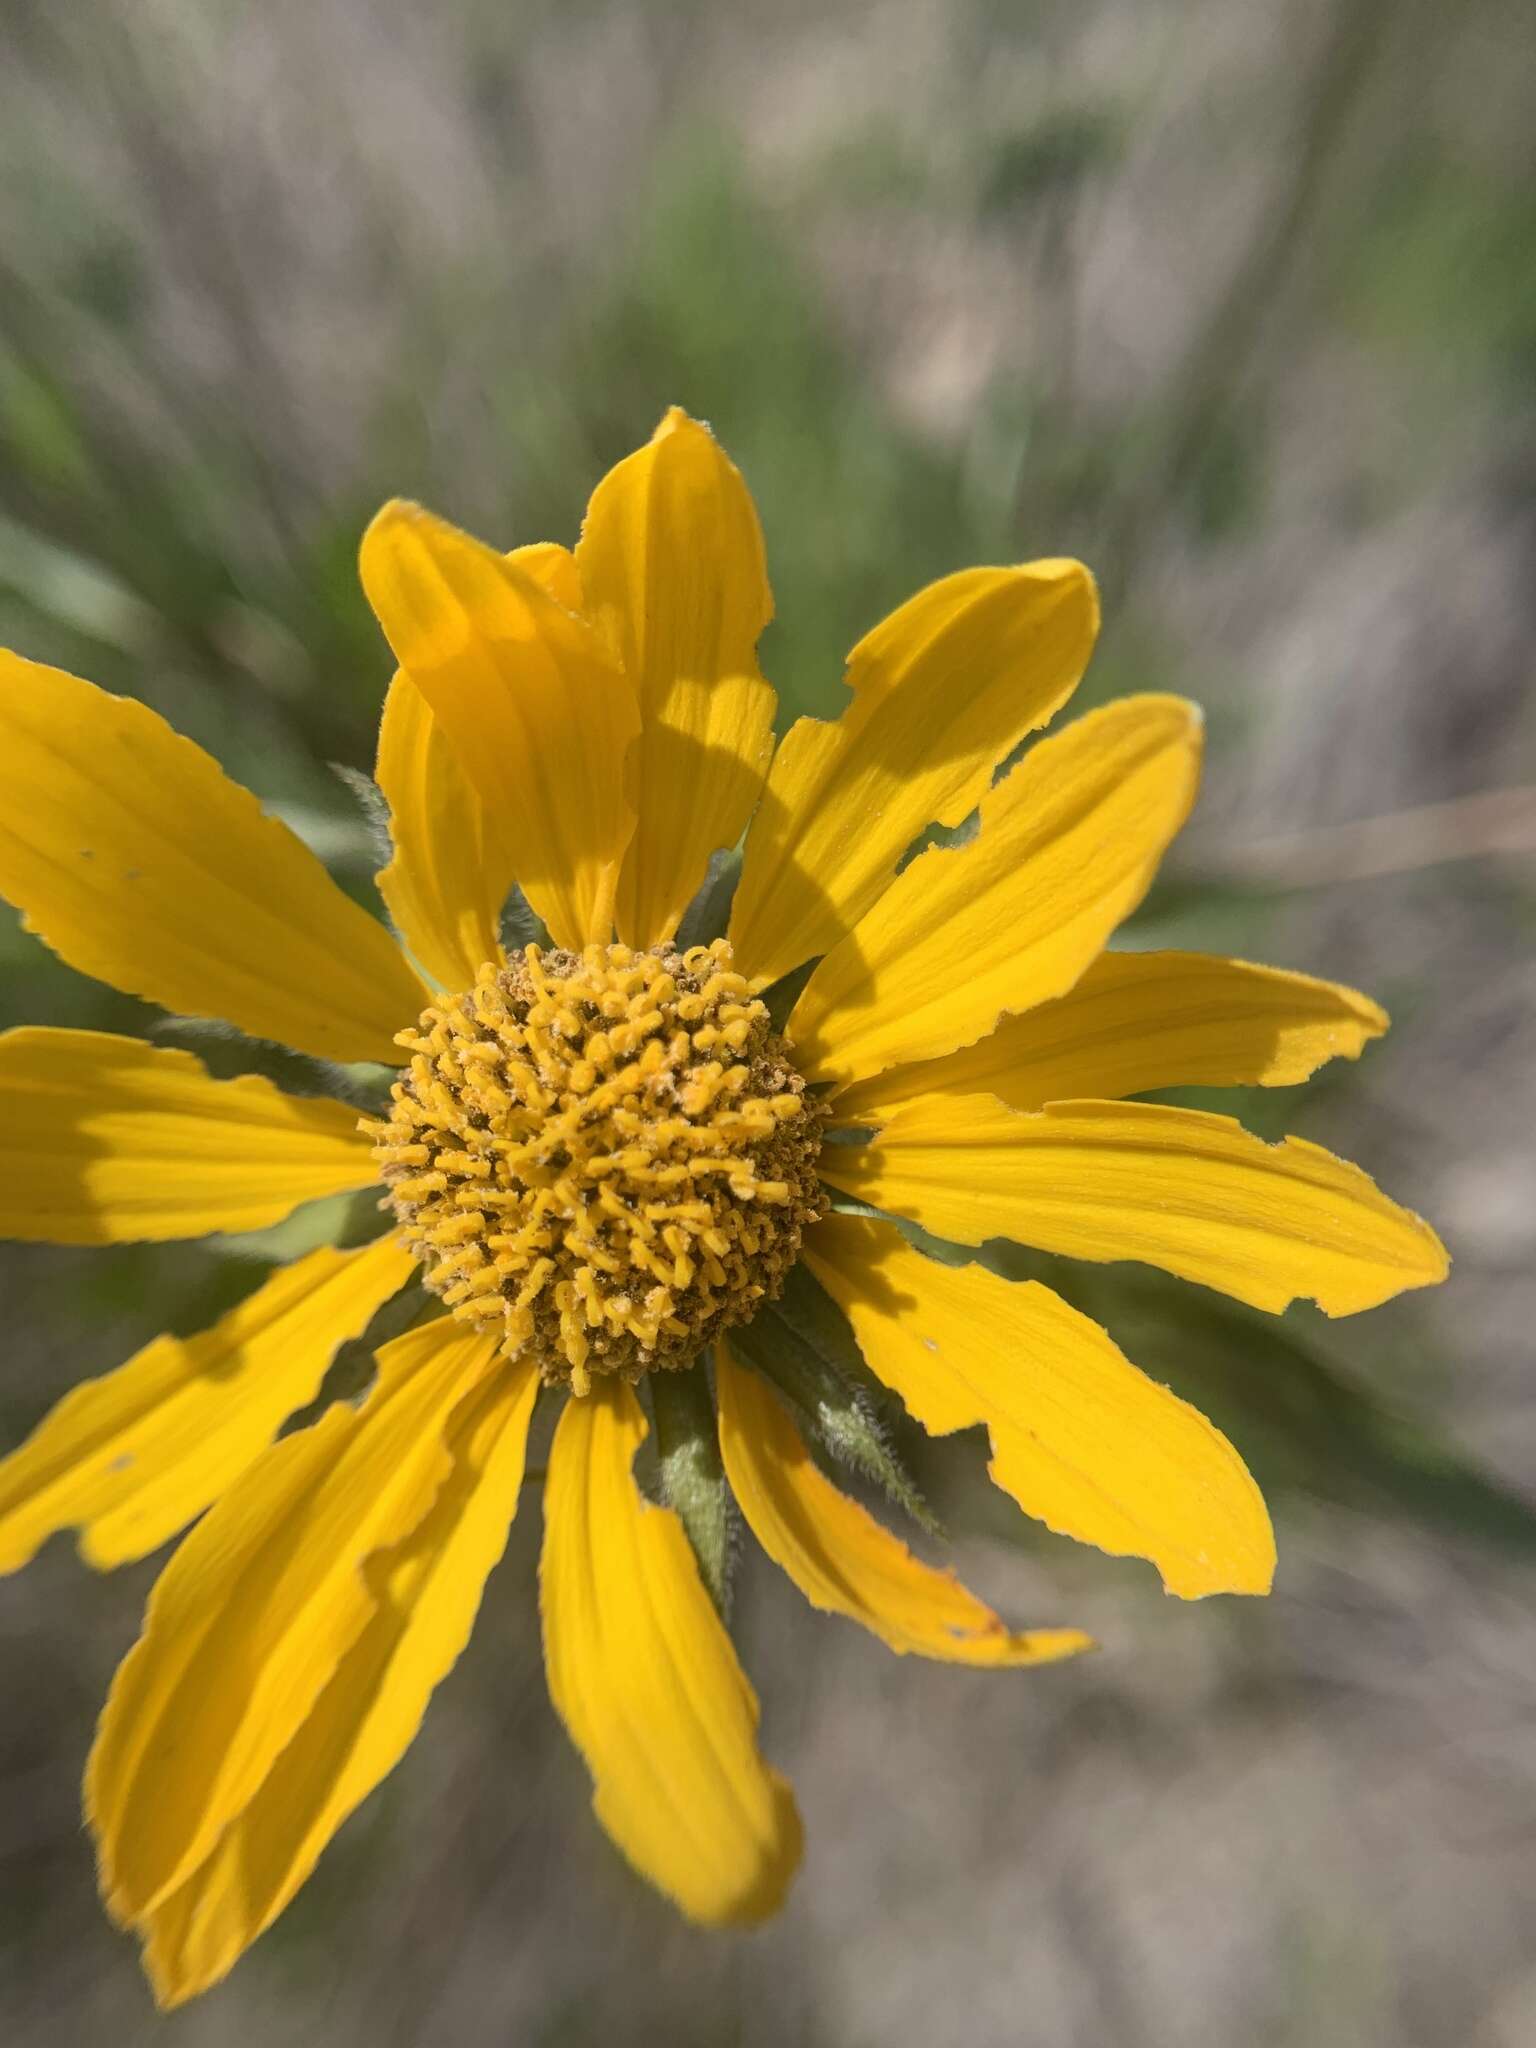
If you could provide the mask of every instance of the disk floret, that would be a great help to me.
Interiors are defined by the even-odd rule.
[[[424,1280],[461,1319],[495,1330],[508,1353],[532,1355],[544,1377],[586,1393],[593,1375],[685,1366],[718,1331],[742,1322],[779,1291],[817,1209],[821,1114],[722,939],[684,951],[589,945],[582,954],[530,946],[504,966],[486,965],[472,990],[437,1001],[397,1040],[411,1055],[383,1118],[366,1121],[403,1239],[422,1261]]]

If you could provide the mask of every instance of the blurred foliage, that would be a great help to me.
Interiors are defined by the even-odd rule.
[[[1001,138],[992,145],[978,196],[978,208],[983,218],[1032,211],[1059,195],[1076,191],[1090,174],[1114,167],[1122,126],[1108,110],[1079,106],[1050,109],[1032,126]]]

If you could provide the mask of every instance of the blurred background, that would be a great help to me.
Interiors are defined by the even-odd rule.
[[[1082,1665],[1003,1678],[901,1662],[746,1559],[736,1615],[772,1758],[794,1774],[809,1827],[806,1869],[783,1919],[753,1936],[700,1936],[630,1877],[587,1814],[588,1783],[546,1704],[532,1599],[538,1504],[529,1497],[472,1644],[406,1763],[345,1831],[296,1905],[221,1990],[163,2021],[98,1907],[76,1788],[96,1709],[154,1571],[91,1576],[63,1538],[0,1595],[0,2033],[12,2044],[616,2044],[1161,2048],[1522,2048],[1536,2040],[1536,1149],[1536,741],[1529,688],[1536,605],[1536,128],[1529,11],[1516,0],[776,0],[437,0],[0,2],[0,641],[150,701],[263,795],[365,899],[372,865],[365,825],[330,761],[366,770],[388,659],[356,586],[356,538],[384,496],[411,494],[499,544],[574,536],[589,486],[676,401],[712,421],[759,497],[779,610],[763,650],[786,715],[838,709],[842,652],[922,581],[969,563],[1079,552],[1102,577],[1107,630],[1081,703],[1142,687],[1191,693],[1212,721],[1206,796],[1129,942],[1220,949],[1350,979],[1390,1005],[1396,1029],[1361,1065],[1241,1105],[1255,1129],[1294,1129],[1350,1154],[1441,1227],[1458,1262],[1448,1287],[1341,1326],[1302,1310],[1270,1323],[1128,1267],[1061,1279],[1143,1366],[1207,1408],[1244,1451],[1275,1505],[1283,1567],[1271,1602],[1176,1605],[1151,1574],[1035,1532],[984,1484],[975,1441],[922,1465],[968,1578],[1019,1623],[1082,1623],[1105,1647]],[[266,1239],[91,1255],[0,1247],[8,1338],[0,1442],[16,1443],[57,1395],[164,1329],[201,1328],[286,1248]],[[0,909],[4,1018],[139,1029],[149,1013],[66,973]]]

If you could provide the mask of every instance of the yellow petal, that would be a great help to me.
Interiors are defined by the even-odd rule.
[[[514,567],[533,580],[553,599],[567,610],[578,615],[584,615],[584,601],[579,572],[572,551],[556,543],[541,542],[523,545],[508,552],[506,558]]]
[[[866,636],[850,654],[845,681],[854,699],[835,723],[803,718],[787,734],[773,759],[762,801],[752,821],[729,931],[738,964],[760,987],[834,946],[884,893],[906,848],[931,822],[957,827],[985,795],[994,770],[1030,732],[1045,724],[1073,692],[1090,656],[1098,628],[1097,596],[1089,572],[1075,561],[1047,560],[1018,567],[971,569],[949,576],[918,593]]]
[[[678,1516],[641,1499],[631,1466],[648,1429],[636,1397],[625,1383],[607,1378],[563,1410],[550,1456],[541,1588],[546,1663],[552,1699],[594,1778],[594,1811],[635,1868],[697,1921],[716,1924],[755,1921],[780,1905],[801,1854],[801,1825],[790,1788],[761,1758],[756,1739],[759,1706],[703,1584]]]
[[[819,1471],[783,1406],[760,1376],[737,1364],[722,1343],[716,1346],[721,1451],[732,1492],[758,1542],[817,1608],[856,1620],[898,1652],[982,1667],[1049,1663],[1093,1647],[1090,1637],[1074,1629],[1047,1629],[1014,1634],[949,1571],[931,1568]]]
[[[449,1673],[469,1639],[485,1581],[502,1554],[522,1483],[527,1432],[539,1381],[530,1366],[508,1365],[455,1421],[447,1443],[453,1468],[426,1519],[405,1541],[374,1553],[363,1565],[375,1613],[245,1811],[229,1827],[208,1859],[145,1922],[146,1962],[160,2005],[175,2006],[216,1983],[292,1899],[345,1819],[396,1765],[418,1732],[433,1690]]]
[[[589,626],[550,596],[535,576],[418,507],[395,502],[379,513],[364,536],[359,563],[365,590],[402,668],[423,692],[464,773],[494,816],[523,889],[560,946],[608,939],[619,864],[634,824],[625,788],[626,758],[640,722],[634,692]]]
[[[1003,1236],[1072,1258],[1144,1261],[1276,1313],[1296,1299],[1312,1299],[1329,1315],[1351,1314],[1444,1278],[1449,1264],[1438,1237],[1422,1219],[1385,1198],[1361,1170],[1297,1136],[1267,1145],[1229,1117],[1144,1103],[1058,1102],[1035,1114],[1015,1112],[991,1096],[929,1096],[898,1106],[867,1145],[825,1147],[822,1177],[878,1208],[909,1216],[938,1234],[968,1245]]]
[[[0,650],[0,894],[23,911],[27,923],[72,967],[173,1011],[223,1018],[246,1032],[324,1058],[402,1062],[392,1034],[417,1016],[426,998],[421,984],[384,928],[343,894],[309,850],[199,748],[141,703],[109,695],[88,682]]]
[[[283,1421],[313,1399],[338,1347],[364,1330],[377,1308],[409,1279],[414,1260],[388,1236],[354,1252],[321,1248],[275,1274],[211,1328],[187,1339],[161,1335],[115,1371],[68,1393],[21,1448],[0,1463],[0,1571],[18,1570],[58,1529],[77,1528],[83,1558],[104,1569],[148,1555],[226,1492],[269,1445]]]
[[[901,1100],[920,1094],[994,1094],[1017,1110],[1035,1110],[1052,1101],[1087,1096],[1110,1100],[1175,1086],[1279,1086],[1299,1083],[1333,1057],[1357,1058],[1366,1044],[1387,1029],[1388,1017],[1374,1002],[1347,987],[1237,960],[1184,952],[1102,953],[1067,994],[1021,1015],[1005,1018],[991,1035],[954,1053],[856,1083],[838,1097],[838,1116],[851,1124],[874,1118]]]
[[[711,852],[735,844],[757,800],[770,753],[775,697],[758,668],[755,645],[772,612],[760,526],[746,484],[707,428],[673,408],[649,444],[610,470],[592,497],[575,554],[588,617],[638,689],[642,719],[635,785],[639,816],[619,887],[618,927],[624,942],[641,947],[670,936],[705,874]]]
[[[207,1858],[230,1823],[244,1811],[377,1611],[376,1594],[361,1569],[372,1553],[403,1541],[424,1522],[451,1469],[444,1436],[453,1411],[494,1365],[493,1342],[444,1317],[397,1340],[379,1353],[380,1381],[363,1407],[333,1406],[317,1423],[270,1446],[188,1535],[162,1574],[148,1604],[143,1634],[116,1674],[86,1771],[86,1813],[97,1838],[100,1880],[108,1909],[121,1923],[138,1923],[166,1901]]]
[[[112,1034],[23,1026],[0,1036],[0,1238],[90,1245],[196,1237],[212,1232],[259,1229],[281,1220],[304,1201],[370,1186],[380,1177],[368,1145],[357,1133],[357,1111],[329,1098],[289,1098],[260,1076],[215,1082],[192,1054]]]
[[[377,876],[380,891],[411,954],[442,986],[454,990],[472,987],[483,963],[501,959],[501,911],[515,878],[515,852],[509,835],[464,774],[424,694],[402,670],[395,675],[386,698],[379,734],[376,780],[389,805],[394,857]]]
[[[983,1423],[991,1442],[990,1475],[1024,1510],[1054,1530],[1117,1555],[1144,1557],[1156,1565],[1169,1592],[1189,1599],[1217,1592],[1260,1594],[1269,1591],[1275,1564],[1274,1537],[1262,1497],[1234,1448],[1203,1416],[1130,1365],[1104,1331],[1039,1283],[1010,1283],[980,1267],[944,1266],[915,1251],[890,1224],[839,1215],[827,1219],[808,1237],[806,1255],[814,1271],[848,1315],[867,1363],[931,1434],[944,1434]]]
[[[379,735],[376,780],[388,803],[395,856],[376,878],[390,913],[415,959],[444,987],[455,990],[472,987],[483,963],[501,959],[501,912],[516,877],[517,847],[500,814],[483,803],[477,785],[466,776],[422,692],[398,671],[387,694]],[[570,611],[581,610],[580,586],[571,552],[551,542],[514,549],[506,559]]]
[[[908,865],[867,916],[821,961],[789,1021],[803,1072],[840,1083],[965,1046],[992,1029],[998,1018],[1063,994],[1098,954],[1112,930],[1142,898],[1165,848],[1188,814],[1198,777],[1202,722],[1196,709],[1178,698],[1148,696],[1113,703],[1043,740],[982,800],[976,837],[960,847],[931,849]]]

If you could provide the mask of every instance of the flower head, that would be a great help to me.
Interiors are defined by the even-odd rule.
[[[508,1357],[529,1359],[544,1380],[587,1394],[594,1375],[617,1373],[632,1381],[653,1367],[688,1368],[712,1339],[777,1294],[800,1249],[804,1225],[820,1214],[820,1111],[722,939],[685,951],[588,945],[580,956],[530,947],[501,967],[488,961],[474,989],[428,1007],[417,1030],[399,1035],[413,1057],[384,1117],[367,1124],[402,1241],[421,1259],[423,1282],[470,1326],[491,1331]]]
[[[1084,1260],[1138,1259],[1276,1312],[1301,1295],[1348,1314],[1445,1274],[1435,1234],[1351,1167],[1298,1138],[1267,1146],[1230,1118],[1130,1099],[1168,1086],[1291,1084],[1386,1028],[1368,998],[1307,977],[1194,954],[1106,952],[1194,801],[1200,715],[1164,695],[1113,703],[1016,754],[1076,688],[1098,626],[1093,581],[1071,561],[961,571],[918,593],[853,649],[841,718],[799,721],[773,749],[774,698],[755,653],[772,608],[752,500],[709,431],[678,412],[597,487],[578,545],[495,553],[413,506],[388,506],[363,539],[362,579],[400,666],[385,700],[377,765],[394,851],[378,880],[394,934],[343,895],[300,842],[147,708],[11,654],[0,655],[0,889],[67,963],[169,1009],[212,1017],[378,1084],[367,1114],[328,1093],[285,1095],[259,1074],[214,1081],[188,1053],[107,1034],[26,1027],[0,1037],[6,1157],[0,1232],[92,1245],[265,1227],[312,1197],[378,1189],[378,1235],[296,1259],[200,1336],[162,1339],[66,1399],[0,1467],[0,1569],[68,1526],[96,1566],[141,1557],[184,1530],[104,1709],[85,1788],[108,1910],[139,1933],[157,1995],[173,2004],[216,1982],[297,1891],[336,1829],[400,1758],[465,1640],[519,1500],[530,1420],[542,1391],[558,1409],[544,1490],[543,1629],[551,1695],[592,1772],[596,1813],[634,1866],[699,1922],[752,1921],[781,1903],[801,1851],[794,1797],[759,1751],[756,1705],[722,1620],[727,1485],[756,1538],[817,1606],[860,1622],[896,1650],[986,1666],[1046,1663],[1087,1647],[1076,1629],[1015,1631],[834,1484],[804,1434],[911,1496],[843,1363],[851,1353],[934,1435],[983,1424],[995,1483],[1052,1530],[1154,1564],[1171,1593],[1266,1592],[1275,1558],[1265,1506],[1232,1445],[1050,1289],[926,1255],[900,1218],[963,1248],[999,1236]],[[367,1398],[315,1403],[334,1352],[406,1288],[416,1320],[378,1349]],[[661,1498],[641,1494],[633,1463],[654,1425]],[[912,854],[928,831],[976,816],[975,832]]]

